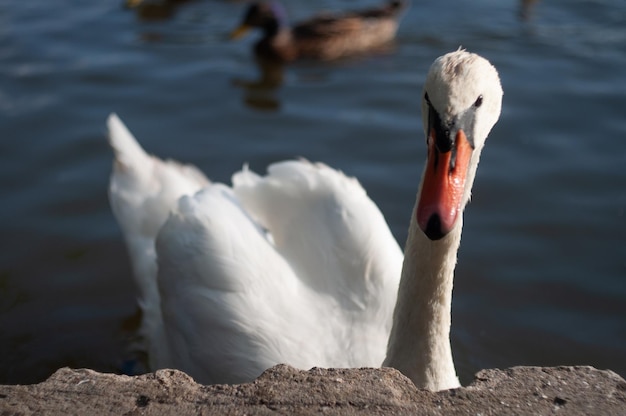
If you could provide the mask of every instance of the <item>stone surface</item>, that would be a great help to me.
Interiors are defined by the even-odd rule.
[[[92,370],[61,368],[46,381],[37,385],[0,386],[0,416],[37,414],[56,415],[87,414],[110,415],[171,415],[194,414],[212,415],[283,414],[351,414],[498,415],[547,415],[626,414],[626,381],[615,373],[588,367],[517,367],[505,370],[484,370],[478,373],[474,382],[467,387],[435,393],[417,389],[409,380],[393,369],[313,369],[303,372],[281,364],[267,371],[251,384],[201,386],[184,373],[176,370],[163,370],[135,377],[99,373]]]

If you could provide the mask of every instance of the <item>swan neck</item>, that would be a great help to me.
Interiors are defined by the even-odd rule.
[[[419,227],[416,218],[416,208],[414,208],[405,249],[405,256],[387,355],[384,365],[396,368],[409,378],[419,387],[435,391],[458,387],[459,383],[454,367],[450,343],[451,307],[454,270],[459,246],[462,226],[462,213],[453,229],[442,239],[435,241],[429,240]]]

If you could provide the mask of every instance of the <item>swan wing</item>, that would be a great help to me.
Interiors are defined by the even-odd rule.
[[[233,176],[234,192],[248,213],[271,234],[277,251],[288,261],[298,279],[325,299],[328,327],[337,341],[335,350],[329,351],[328,359],[333,366],[378,365],[383,361],[402,265],[403,255],[382,214],[356,179],[348,177],[341,172],[319,163],[315,164],[301,160],[281,162],[271,165],[266,176],[262,177],[245,168]],[[361,342],[360,347],[346,350],[345,346]]]
[[[402,253],[379,210],[356,180],[324,165],[300,161],[288,161],[270,165],[267,176],[260,176],[245,168],[233,176],[233,188],[211,183],[195,168],[147,155],[116,116],[109,118],[110,142],[116,155],[109,193],[113,210],[124,233],[141,293],[140,302],[146,317],[144,328],[150,340],[150,355],[153,368],[170,366],[186,370],[199,381],[207,383],[250,381],[270,366],[283,362],[302,368],[314,366],[377,366],[384,357],[402,262]]]
[[[247,169],[233,175],[234,188],[213,184],[192,196],[182,197],[159,234],[156,245],[159,265],[159,286],[162,298],[164,328],[173,364],[203,382],[239,382],[251,380],[273,364],[286,363],[301,368],[316,366],[377,366],[384,358],[402,260],[402,254],[379,211],[357,181],[323,165],[317,165],[302,161],[290,161],[272,165],[267,176],[262,177]]]
[[[287,261],[276,251],[268,237],[241,207],[231,189],[221,184],[215,184],[191,196],[182,197],[158,235],[157,247],[164,328],[173,365],[186,371],[199,381],[206,383],[237,383],[252,380],[269,367],[282,362],[305,368],[323,362],[321,343],[323,339],[313,294],[301,285]]]

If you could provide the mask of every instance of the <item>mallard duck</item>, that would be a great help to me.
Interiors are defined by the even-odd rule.
[[[116,115],[109,116],[109,139],[116,155],[109,189],[112,208],[125,236],[141,296],[145,331],[154,368],[179,368],[203,383],[238,383],[252,380],[269,367],[281,362],[305,369],[315,366],[334,367],[390,366],[399,369],[419,387],[437,390],[458,387],[449,338],[454,270],[461,237],[464,209],[469,199],[483,145],[501,110],[502,90],[497,71],[484,57],[458,50],[437,59],[427,75],[421,101],[428,154],[412,213],[404,257],[382,214],[357,181],[325,165],[299,160],[270,165],[267,176],[260,176],[245,168],[233,176],[232,186],[210,182],[195,168],[147,155]]]
[[[263,37],[255,44],[255,52],[258,57],[288,62],[300,59],[330,60],[361,53],[378,48],[392,41],[397,31],[399,18],[405,5],[404,0],[392,0],[380,7],[334,15],[322,14],[290,27],[287,22],[287,15],[282,5],[276,1],[268,2],[257,2],[250,4],[239,27],[232,32],[231,38],[239,38],[251,28],[260,28],[263,32]]]

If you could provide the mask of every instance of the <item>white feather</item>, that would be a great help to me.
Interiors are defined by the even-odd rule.
[[[240,382],[250,380],[272,365],[285,362],[300,368],[316,366],[379,366],[384,358],[401,269],[402,253],[379,210],[356,180],[326,166],[305,161],[289,161],[270,165],[267,176],[260,176],[245,168],[233,176],[233,187],[211,183],[193,169],[173,162],[164,162],[145,153],[116,116],[109,117],[110,141],[117,155],[110,187],[111,204],[126,238],[141,294],[140,304],[149,317],[144,324],[153,368],[172,366],[183,369],[202,382]],[[157,233],[156,251],[158,255],[158,291],[155,284],[156,257],[153,243]]]

